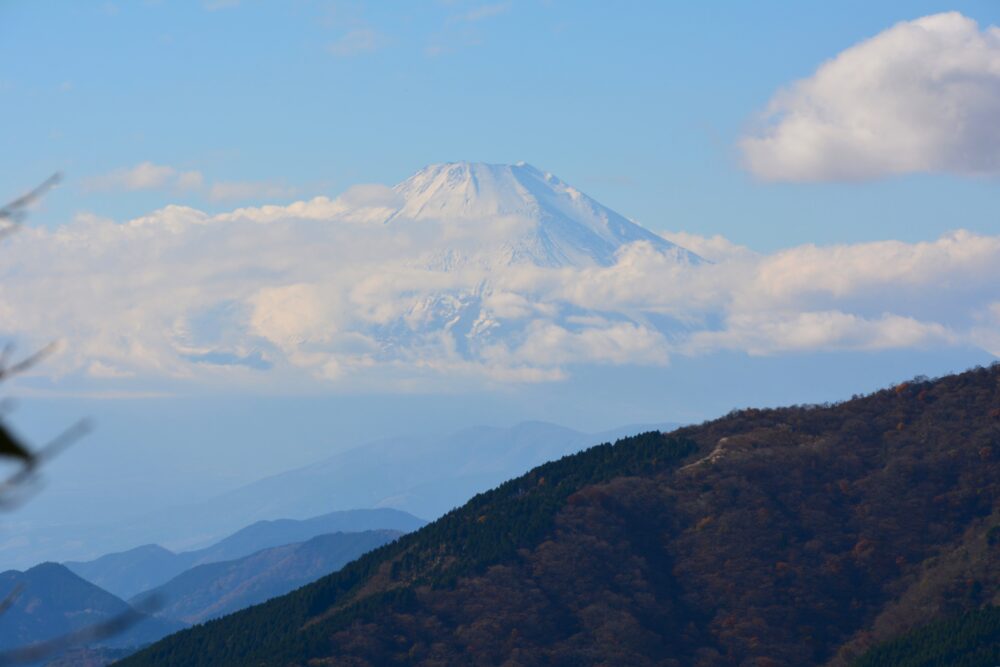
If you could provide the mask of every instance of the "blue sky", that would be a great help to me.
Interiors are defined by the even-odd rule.
[[[741,168],[735,141],[778,89],[812,73],[821,62],[900,21],[947,10],[958,10],[984,26],[1000,22],[1000,8],[993,2],[630,3],[626,8],[602,2],[419,3],[263,2],[164,2],[3,2],[0,11],[0,98],[5,110],[0,180],[14,194],[58,168],[66,172],[68,184],[48,199],[36,222],[59,225],[81,209],[125,220],[167,203],[189,203],[208,210],[322,194],[334,196],[355,183],[396,183],[428,163],[455,160],[506,162],[525,160],[553,173],[648,227],[716,234],[764,251],[805,242],[930,238],[955,227],[995,232],[994,179],[963,179],[948,175],[903,175],[863,184],[759,184]],[[212,182],[257,182],[262,195],[213,202],[195,193],[86,191],[87,179],[146,161],[199,172]]]
[[[371,438],[411,432],[446,432],[475,424],[546,420],[594,431],[632,422],[699,421],[736,407],[835,400],[920,374],[937,375],[993,361],[1000,352],[1000,236],[996,199],[1000,164],[1000,5],[995,2],[647,2],[519,1],[355,2],[220,0],[105,2],[0,0],[0,183],[10,200],[58,169],[66,179],[31,211],[28,228],[0,244],[0,336],[30,350],[60,335],[65,350],[7,388],[22,401],[13,421],[37,443],[80,415],[98,418],[88,444],[52,464],[50,490],[19,516],[50,523],[93,510],[127,512],[203,497]],[[429,164],[458,160],[512,164],[520,159],[546,170],[593,198],[712,261],[681,267],[640,243],[622,248],[613,266],[497,267],[448,274],[419,265],[456,227],[368,225],[398,204],[389,188]],[[452,304],[510,334],[466,353],[443,311]],[[87,489],[103,470],[110,473],[99,498]]]

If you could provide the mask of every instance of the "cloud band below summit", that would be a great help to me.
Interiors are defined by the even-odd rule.
[[[495,207],[466,217],[439,201],[427,215],[399,214],[417,196],[403,187],[358,189],[337,200],[321,199],[214,215],[175,205],[125,223],[84,216],[60,228],[27,230],[0,248],[4,276],[0,296],[0,328],[4,334],[37,344],[61,332],[66,341],[65,352],[40,371],[104,382],[197,381],[234,386],[324,386],[345,382],[380,387],[420,380],[420,387],[468,381],[508,382],[560,380],[580,365],[669,365],[671,358],[735,350],[757,355],[848,350],[875,350],[971,346],[1000,354],[1000,238],[959,231],[922,244],[890,241],[821,247],[808,245],[762,255],[717,238],[675,233],[671,238],[701,251],[713,261],[703,261],[664,239],[622,238],[605,261],[597,250],[566,245],[591,238],[567,225],[583,210],[599,238],[602,224],[613,225],[621,218],[556,179],[541,177],[552,192],[508,189],[514,200],[472,202]],[[555,237],[561,253],[549,256],[511,250]],[[470,182],[452,183],[456,202],[466,202]],[[477,186],[481,197],[492,197],[481,177]]]

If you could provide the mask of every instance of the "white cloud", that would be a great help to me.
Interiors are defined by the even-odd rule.
[[[430,40],[424,49],[424,54],[429,57],[437,57],[469,48],[479,47],[488,42],[480,24],[508,13],[513,5],[509,2],[498,2],[481,4],[477,6],[450,14],[439,31],[430,36]]]
[[[266,287],[258,291],[250,300],[253,310],[249,321],[252,332],[274,343],[284,350],[290,352],[310,343],[320,343],[328,341],[337,328],[336,318],[332,316],[329,300],[318,286],[302,283],[278,287]]]
[[[577,331],[572,331],[555,323],[537,319],[529,324],[524,339],[512,349],[502,344],[487,350],[485,357],[491,360],[515,361],[537,367],[550,367],[576,363],[665,365],[669,361],[668,344],[662,334],[648,327],[626,322],[585,327]]]
[[[217,11],[219,10],[236,8],[241,4],[239,0],[205,0],[203,3],[204,8],[209,11]]]
[[[509,11],[510,7],[510,2],[503,2],[501,3],[485,4],[470,10],[461,16],[462,20],[468,22],[478,22],[499,16]]]
[[[707,237],[683,231],[661,232],[664,238],[693,252],[699,256],[712,262],[716,262],[741,258],[749,258],[757,254],[748,248],[734,243],[718,234],[711,237]]]
[[[776,181],[856,181],[914,172],[949,172],[963,174],[995,174],[1000,172],[1000,30],[993,25],[981,30],[974,20],[952,11],[903,22],[840,53],[810,76],[773,96],[760,125],[740,141],[747,168],[760,179]]]
[[[178,174],[176,181],[176,187],[181,190],[201,190],[204,186],[204,179],[203,174],[199,171],[189,171]]]
[[[123,223],[84,214],[62,228],[29,228],[0,244],[0,335],[34,347],[59,334],[67,343],[65,351],[45,364],[43,372],[143,390],[163,388],[150,381],[226,383],[230,386],[370,386],[419,389],[457,381],[536,382],[564,379],[577,364],[664,365],[679,356],[735,350],[755,355],[968,346],[1000,353],[1000,238],[959,231],[920,244],[894,241],[791,248],[759,255],[719,237],[707,238],[679,232],[667,236],[711,257],[713,263],[683,264],[642,242],[623,247],[610,267],[543,268],[528,264],[441,263],[444,248],[457,252],[478,242],[501,246],[505,237],[492,225],[450,225],[392,218],[400,203],[393,189],[361,185],[340,196],[210,214],[186,206],[170,206]]]
[[[96,378],[108,379],[111,378],[117,379],[131,377],[135,374],[130,372],[121,370],[103,362],[99,361],[94,361],[89,364],[87,371],[88,374]]]
[[[348,32],[327,47],[333,55],[340,57],[347,57],[376,51],[386,43],[384,36],[371,28],[357,28]]]
[[[921,322],[910,317],[887,314],[872,319],[839,311],[763,313],[740,313],[729,318],[725,330],[696,332],[687,342],[686,351],[698,354],[724,349],[742,350],[754,355],[776,354],[783,352],[849,350],[877,350],[910,348],[953,343],[958,338],[941,324]]]
[[[161,165],[146,161],[129,168],[121,168],[83,181],[84,190],[96,191],[172,190],[176,192],[205,194],[212,201],[228,201],[281,198],[293,197],[298,192],[297,188],[271,181],[221,181],[208,184],[203,173],[197,170],[183,171],[167,165]],[[356,186],[363,188],[373,186]]]
[[[156,164],[146,161],[129,168],[122,168],[84,181],[84,187],[92,191],[113,190],[121,190],[132,191],[163,188],[171,182],[177,173],[175,169],[169,166]]]

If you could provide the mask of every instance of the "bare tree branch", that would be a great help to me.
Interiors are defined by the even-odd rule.
[[[24,464],[13,474],[0,482],[0,509],[12,509],[23,503],[15,494],[36,478],[40,465],[50,460],[91,430],[91,423],[86,420],[80,420],[44,446],[33,452],[18,442],[0,421],[0,456],[7,456],[23,460]],[[5,451],[5,444],[15,449],[12,454]],[[17,450],[24,451],[28,458],[26,459]]]
[[[0,238],[9,235],[18,229],[27,214],[27,208],[49,190],[60,182],[62,178],[61,174],[57,172],[52,175],[41,184],[26,194],[0,208]]]
[[[24,585],[19,583],[14,588],[0,603],[0,615],[6,612],[17,600],[24,589]]]
[[[90,430],[90,423],[84,420],[76,423],[43,447],[33,450],[16,437],[0,417],[0,458],[16,459],[21,465],[16,472],[0,482],[0,510],[20,504],[17,494],[38,478],[38,469],[41,464],[53,458]],[[158,597],[152,596],[109,620],[42,642],[0,653],[0,665],[22,665],[40,662],[75,646],[101,641],[124,632],[137,622],[156,612],[163,605]],[[57,172],[27,194],[0,208],[0,239],[18,230],[27,214],[27,208],[61,180],[61,175]],[[57,344],[52,343],[16,363],[10,363],[14,347],[8,343],[0,352],[0,382],[29,369],[54,351]],[[24,589],[22,585],[18,585],[0,601],[0,616],[16,604]]]
[[[14,346],[8,343],[0,354],[0,381],[8,378],[12,376],[26,371],[54,352],[58,347],[58,343],[53,342],[48,344],[40,350],[16,363],[8,365],[11,355],[12,357]]]

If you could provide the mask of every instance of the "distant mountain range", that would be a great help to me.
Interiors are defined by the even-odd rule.
[[[84,555],[71,561],[88,561],[104,553],[125,551],[142,544],[158,544],[176,553],[204,548],[246,525],[262,520],[303,519],[330,512],[360,508],[396,508],[427,520],[438,516],[475,495],[548,460],[576,452],[597,443],[651,428],[671,431],[677,424],[626,425],[605,432],[587,433],[544,422],[526,422],[510,427],[478,426],[443,435],[404,436],[373,441],[300,468],[271,476],[203,502],[161,510],[112,525],[61,525],[27,535],[45,546],[43,553],[47,558],[52,552]],[[408,529],[397,525],[342,527],[346,531],[379,528]],[[30,550],[15,557],[19,561],[31,554]],[[10,546],[11,559],[19,547]]]
[[[470,664],[683,666],[844,667],[855,662],[866,667],[993,667],[1000,652],[1000,568],[1000,364],[933,381],[918,379],[837,405],[743,410],[699,426],[626,438],[541,466],[469,501],[436,521],[293,593],[171,636],[121,663],[122,667],[213,667],[302,664],[401,665]]]
[[[392,188],[379,206],[343,198],[312,207],[307,221],[284,212],[290,225],[307,224],[311,234],[338,227],[337,221],[359,221],[423,239],[447,239],[447,243],[416,243],[391,260],[404,268],[439,272],[484,271],[481,280],[447,279],[399,296],[388,318],[351,318],[365,322],[357,332],[379,362],[410,364],[430,347],[453,348],[454,362],[508,371],[560,375],[564,363],[516,360],[522,347],[532,348],[540,324],[576,343],[565,346],[568,351],[607,338],[607,345],[628,357],[635,346],[637,363],[666,359],[666,345],[660,345],[659,327],[675,327],[679,323],[662,313],[600,312],[567,302],[551,302],[530,293],[533,281],[493,284],[491,274],[499,266],[521,269],[609,266],[628,245],[638,243],[669,263],[698,264],[706,260],[621,215],[552,174],[523,163],[511,165],[457,162],[428,165]],[[47,526],[38,521],[19,528],[18,539],[0,543],[0,565],[20,568],[43,560],[78,561],[141,544],[157,543],[174,552],[202,547],[239,527],[260,519],[303,518],[331,510],[390,506],[430,519],[460,504],[475,494],[546,461],[634,429],[619,429],[609,434],[588,434],[538,423],[506,428],[481,428],[440,436],[414,436],[373,443],[316,463],[314,474],[303,468],[194,505],[168,507],[110,525],[72,521]],[[189,315],[183,346],[202,364],[281,364],[287,353],[259,333],[245,331],[242,310],[227,301]],[[251,337],[234,347],[208,332],[232,330]],[[590,353],[569,351],[570,356],[585,362]],[[511,361],[494,362],[505,349],[512,355]],[[337,483],[322,484],[332,471]]]
[[[322,535],[332,533],[365,534],[359,531],[387,531],[394,535],[414,530],[427,523],[405,512],[386,508],[382,509],[339,511],[304,520],[287,519],[257,522],[203,549],[179,553],[172,552],[158,545],[145,545],[123,552],[109,554],[88,562],[68,562],[64,565],[79,576],[124,599],[158,587],[185,571],[198,566],[241,558],[269,548],[295,544]]]
[[[319,507],[390,507],[400,509],[426,519],[435,518],[460,505],[477,493],[487,490],[542,463],[575,453],[589,446],[643,430],[672,430],[678,424],[631,425],[600,433],[584,433],[546,422],[525,422],[509,428],[484,426],[465,429],[445,436],[410,436],[375,441],[301,468],[263,479],[205,503],[189,513],[206,522],[214,517],[271,516],[300,516]]]
[[[163,585],[136,596],[129,602],[140,607],[149,599],[163,600],[165,606],[157,611],[158,616],[188,624],[198,623],[236,611],[286,593],[339,569],[359,556],[401,536],[403,532],[390,530],[370,531],[321,535],[304,542],[268,548],[242,558],[196,566],[175,577]]]
[[[10,571],[0,574],[0,600],[11,594],[13,605],[0,615],[0,664],[7,664],[3,651],[24,648],[126,618],[130,621],[125,630],[103,638],[85,638],[67,654],[59,653],[58,664],[103,664],[126,655],[116,648],[133,650],[191,624],[223,615],[288,592],[336,570],[365,553],[425,524],[422,520],[399,510],[378,509],[336,512],[306,520],[262,521],[247,527],[205,549],[176,554],[154,544],[121,553],[110,554],[90,562],[59,564],[45,563],[22,572]],[[134,609],[149,610],[153,616],[140,614],[136,621]]]

